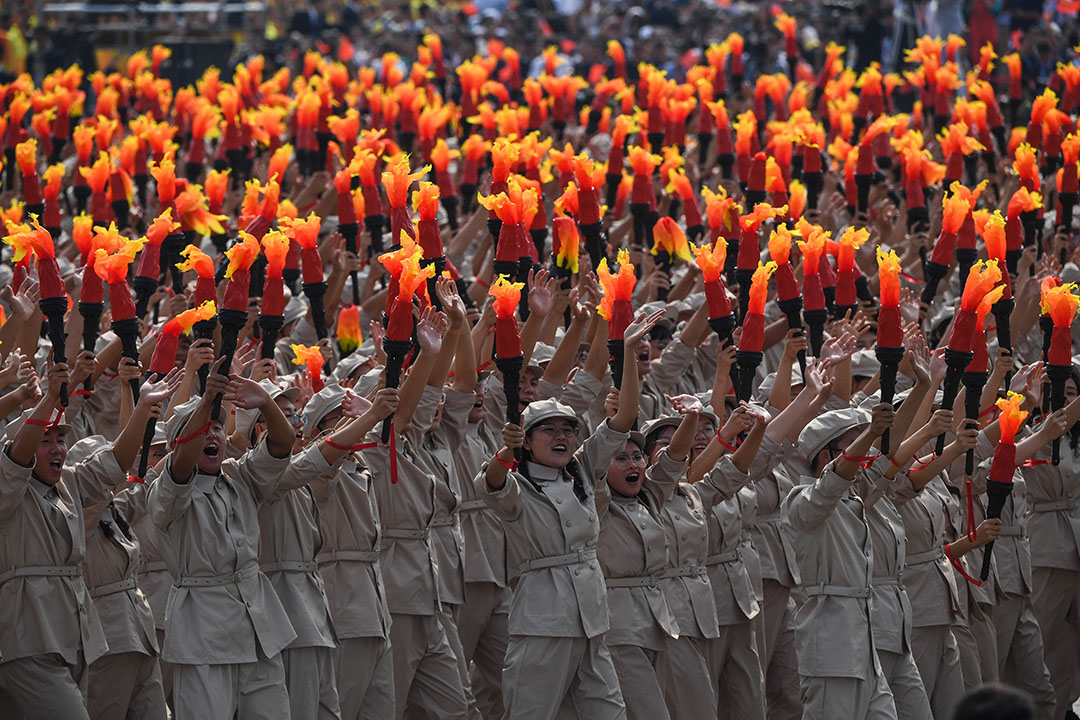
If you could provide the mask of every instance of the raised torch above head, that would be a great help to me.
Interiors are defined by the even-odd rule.
[[[1080,304],[1076,283],[1066,283],[1055,286],[1044,282],[1041,297],[1041,311],[1051,318],[1053,324],[1049,346],[1046,356],[1046,372],[1050,380],[1050,407],[1053,412],[1065,407],[1065,384],[1070,375],[1072,364],[1072,332],[1071,327]],[[1052,447],[1052,461],[1055,466],[1060,463],[1060,438],[1055,438]]]
[[[1017,467],[1016,458],[1016,434],[1030,413],[1021,409],[1025,396],[1009,391],[1007,397],[996,400],[996,405],[1000,411],[999,419],[1000,439],[995,448],[986,488],[987,498],[986,519],[999,519],[1005,503],[1013,489],[1013,478]],[[986,544],[980,576],[982,582],[987,581],[990,571],[992,553],[994,542]]]
[[[619,268],[615,274],[611,273],[606,258],[602,259],[597,272],[603,295],[598,312],[608,323],[608,344],[613,384],[620,387],[625,350],[624,337],[626,328],[633,321],[633,311],[631,300],[636,280],[633,266],[630,262],[629,251],[620,250],[617,257]]]

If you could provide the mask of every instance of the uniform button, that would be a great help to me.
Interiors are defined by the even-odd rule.
[[[645,528],[646,530],[646,525],[645,523],[641,523],[640,528],[644,530]]]
[[[576,575],[580,576],[581,572],[581,568],[576,568],[575,571],[575,575]]]
[[[240,539],[236,541],[237,548],[238,547],[243,547],[245,543],[245,539]]]
[[[561,498],[556,498],[555,501],[556,504],[560,504],[560,506],[563,502],[563,499]]]
[[[683,534],[681,538],[683,542],[688,540],[688,536],[687,534]]]
[[[250,609],[251,605],[249,601],[245,601],[245,606]]]
[[[587,517],[588,522],[590,522],[591,523],[595,521],[595,517],[591,514],[588,514]]]
[[[572,526],[572,521],[568,520],[565,522],[565,526],[568,528]]]

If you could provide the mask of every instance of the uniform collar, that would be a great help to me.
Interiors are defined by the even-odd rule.
[[[530,461],[526,461],[528,466],[529,476],[536,481],[543,481],[568,480],[561,468],[553,468]]]

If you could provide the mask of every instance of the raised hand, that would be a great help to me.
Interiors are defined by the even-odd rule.
[[[648,315],[644,313],[640,313],[634,321],[627,326],[624,335],[624,344],[627,349],[636,348],[647,333],[652,330],[659,321],[664,317],[666,310],[660,309]]]
[[[528,305],[531,312],[542,316],[547,314],[551,311],[554,299],[553,295],[557,286],[556,281],[545,268],[538,271],[530,271],[528,285],[529,289],[528,296]]]
[[[238,408],[245,409],[254,409],[259,408],[272,401],[267,390],[257,382],[234,373],[229,379],[225,394],[224,399]]]
[[[70,378],[71,385],[79,385],[87,378],[91,376],[95,368],[95,360],[93,351],[83,351],[78,354]]]
[[[185,370],[173,368],[164,377],[157,381],[146,380],[140,388],[139,404],[152,407],[157,405],[174,393],[180,386],[183,381]]]
[[[676,412],[682,415],[700,415],[704,410],[704,406],[697,396],[690,394],[684,394],[675,396],[665,396]]]
[[[444,337],[448,327],[447,315],[436,311],[431,306],[424,310],[416,329],[417,341],[423,351],[436,354],[440,351]]]
[[[436,282],[436,293],[444,311],[452,324],[459,327],[464,325],[467,321],[465,304],[457,293],[455,282],[445,277],[439,277]]]
[[[892,405],[888,403],[880,403],[872,409],[871,421],[869,429],[873,436],[877,437],[881,435],[894,424],[895,416],[895,411]]]
[[[729,444],[742,433],[750,429],[756,419],[745,403],[741,403],[739,407],[732,411],[718,433],[720,439]]]
[[[808,347],[808,341],[805,332],[797,328],[792,328],[787,331],[785,338],[785,345],[783,355],[784,360],[791,362],[795,360],[799,352],[805,352]]]
[[[377,419],[381,420],[391,416],[396,412],[399,402],[399,392],[397,388],[387,388],[383,387],[378,390],[374,397],[374,401],[370,403],[370,411]]]
[[[846,331],[837,337],[829,338],[822,346],[821,359],[829,362],[832,364],[836,364],[851,358],[857,348],[857,340],[855,335],[848,331]]]
[[[522,447],[524,443],[525,435],[520,426],[510,423],[506,423],[503,427],[502,434],[504,442],[504,446],[508,449],[515,450]]]

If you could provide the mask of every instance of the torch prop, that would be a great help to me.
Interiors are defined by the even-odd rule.
[[[195,340],[212,339],[217,326],[216,303],[217,289],[215,279],[215,270],[212,259],[193,244],[184,248],[180,254],[184,261],[176,264],[177,270],[182,272],[193,270],[198,278],[196,284],[194,302],[194,307],[215,307],[215,312],[202,317],[197,317],[193,326]],[[204,365],[198,369],[201,391],[205,390],[205,382],[209,372],[209,365]]]
[[[1050,411],[1056,411],[1065,407],[1065,384],[1071,372],[1072,341],[1071,326],[1080,305],[1080,296],[1076,295],[1077,286],[1074,282],[1055,286],[1045,282],[1042,287],[1041,308],[1044,314],[1049,316],[1053,324],[1047,358],[1046,371],[1050,381]],[[1052,463],[1057,466],[1060,461],[1060,438],[1055,438],[1052,447]]]
[[[759,264],[752,277],[747,311],[743,321],[742,332],[736,355],[739,373],[736,395],[740,402],[749,400],[752,393],[753,379],[763,358],[764,326],[764,309],[768,292],[768,281],[776,269],[776,263],[771,261]]]
[[[159,332],[147,376],[154,379],[164,377],[175,367],[179,333],[190,333],[194,324],[212,318],[217,312],[213,301],[208,301],[201,305],[183,312],[166,323]],[[149,451],[154,435],[157,420],[151,416],[147,421],[143,436],[137,478],[145,478],[148,466]]]
[[[942,408],[949,409],[954,405],[964,371],[974,358],[973,341],[976,329],[977,311],[984,297],[1000,282],[1002,273],[996,261],[991,260],[987,262],[979,261],[971,270],[966,280],[962,294],[960,308],[953,322],[950,338],[944,356],[947,368],[943,389]],[[943,454],[946,434],[942,433],[937,440],[936,451],[938,455]]]
[[[488,293],[494,298],[493,308],[496,315],[495,328],[495,363],[502,374],[506,403],[506,417],[508,422],[517,425],[521,424],[520,395],[520,375],[524,361],[516,311],[520,302],[520,293],[525,284],[511,282],[504,276],[500,275]],[[516,450],[515,457],[520,460],[520,450]]]
[[[723,284],[722,275],[726,261],[727,243],[723,237],[718,237],[714,245],[694,246],[695,260],[702,273],[706,298],[709,326],[717,335],[721,345],[731,342],[735,321],[727,291]]]
[[[120,246],[122,239],[115,225],[93,229],[92,218],[84,214],[73,218],[73,237],[84,259],[84,265],[78,310],[83,319],[83,350],[94,352],[104,308],[104,289],[102,281],[94,269],[97,249],[102,249],[108,254],[113,252]],[[83,393],[88,394],[92,391],[92,377],[88,377],[84,383]]]
[[[975,215],[976,228],[983,239],[986,246],[989,259],[997,261],[999,268],[1007,265],[1007,241],[1006,222],[998,209],[993,214],[983,211],[977,211]],[[1012,296],[1010,275],[1007,271],[1003,276],[1003,295],[993,306],[992,311],[995,316],[998,347],[1012,352],[1010,321],[1015,302]],[[1006,386],[1011,382],[1012,372],[1010,371],[1006,378]]]
[[[838,312],[841,316],[848,312],[854,314],[858,306],[858,292],[856,284],[861,274],[855,263],[855,251],[869,239],[869,231],[865,228],[856,228],[850,225],[838,241],[839,250],[837,257],[837,274],[835,304]]]
[[[31,138],[23,142],[17,144],[15,148],[15,160],[21,171],[24,206],[24,210],[27,215],[43,216],[45,206],[36,167],[37,139]]]
[[[985,320],[994,305],[1001,297],[1005,290],[1005,285],[998,285],[990,290],[980,301],[976,311],[976,319],[972,342],[973,357],[962,375],[962,383],[965,389],[965,416],[969,425],[977,426],[980,413],[981,395],[989,376],[988,367],[989,361],[985,330]],[[974,450],[968,450],[966,458],[965,472],[969,477],[974,471]]]
[[[325,385],[323,379],[324,358],[320,346],[305,346],[301,344],[291,344],[290,347],[295,356],[292,360],[293,365],[303,365],[310,381],[314,392],[320,392]]]
[[[273,359],[277,340],[284,323],[284,282],[282,276],[289,248],[289,239],[279,231],[272,231],[265,234],[262,241],[263,252],[267,260],[266,276],[261,304],[259,322],[262,336],[260,356],[264,359]]]
[[[412,193],[412,204],[419,217],[417,228],[418,241],[422,251],[425,265],[434,265],[435,273],[427,282],[429,299],[438,306],[439,301],[435,289],[436,278],[446,269],[446,259],[437,217],[440,195],[438,186],[424,180],[417,191]]]
[[[658,220],[653,229],[654,242],[651,253],[658,258],[658,270],[670,279],[671,269],[676,258],[689,262],[694,259],[686,236],[674,219],[665,216]],[[657,287],[658,299],[662,302],[666,302],[668,295],[668,288]]]
[[[566,217],[555,217],[552,223],[553,253],[552,274],[560,279],[560,288],[569,289],[571,277],[579,272],[580,237],[576,224],[572,218]]]
[[[1021,395],[1010,391],[1007,398],[997,400],[997,406],[1001,411],[999,422],[1001,437],[994,452],[986,488],[987,498],[986,518],[999,520],[1005,503],[1013,489],[1013,477],[1016,467],[1016,457],[1015,434],[1028,416],[1028,411],[1019,409],[1025,398]],[[990,542],[985,547],[980,577],[984,583],[989,577],[994,542]]]
[[[790,264],[790,254],[793,238],[786,226],[778,225],[771,233],[768,244],[771,259],[777,266],[775,276],[777,287],[778,305],[785,314],[789,329],[803,330],[802,314],[803,302],[796,276]],[[798,354],[799,369],[805,374],[806,364],[806,352],[801,350]]]
[[[219,357],[225,358],[218,371],[223,375],[228,376],[237,345],[239,333],[246,323],[250,280],[250,268],[259,255],[259,243],[252,235],[241,230],[238,234],[239,242],[227,251],[228,264],[224,277],[228,282],[225,289],[223,306],[218,313],[222,329]],[[211,411],[211,419],[216,421],[220,418],[222,395],[216,395]]]
[[[124,240],[112,254],[101,248],[96,250],[94,270],[109,287],[110,308],[112,316],[111,329],[121,339],[123,356],[138,361],[138,319],[135,315],[135,308],[127,281],[128,267],[143,245],[143,241],[134,241]],[[139,380],[134,378],[130,381],[133,399],[136,403],[139,396]]]
[[[598,313],[608,321],[608,335],[609,363],[615,387],[620,389],[625,351],[624,337],[626,328],[633,320],[633,311],[631,299],[636,280],[634,268],[630,263],[628,250],[620,250],[617,256],[619,268],[615,275],[610,272],[606,258],[602,259],[597,271],[603,292],[603,296]]]
[[[943,198],[943,208],[942,229],[934,245],[930,258],[925,265],[926,284],[921,295],[921,301],[928,306],[933,302],[940,282],[948,272],[953,257],[958,233],[970,209],[969,201],[955,193]]]
[[[796,226],[802,240],[796,241],[803,257],[802,267],[803,279],[803,316],[809,328],[810,349],[815,357],[819,357],[824,340],[824,326],[828,319],[825,296],[820,269],[822,263],[829,264],[824,258],[826,233],[823,229],[800,218]]]
[[[320,340],[328,337],[328,332],[325,314],[324,299],[327,288],[323,273],[322,261],[318,251],[318,235],[321,225],[321,218],[312,212],[306,220],[282,218],[282,230],[289,239],[300,247],[303,275],[303,291],[309,302],[317,336]]]
[[[171,207],[164,210],[148,228],[136,275],[132,282],[136,292],[136,317],[141,319],[146,315],[150,298],[157,290],[161,273],[160,263],[163,240],[180,227],[180,223],[174,220]]]
[[[382,346],[387,355],[386,368],[386,387],[399,387],[405,357],[413,347],[413,297],[426,280],[434,275],[435,269],[433,265],[422,267],[421,262],[423,254],[420,248],[412,243],[406,244],[403,237],[402,248],[397,251],[382,255],[378,258],[393,278],[391,288],[397,291],[387,299],[393,304],[389,308],[387,326]],[[383,422],[381,438],[384,444],[390,441],[392,417]]]
[[[628,161],[633,169],[633,181],[630,208],[633,219],[633,240],[635,245],[643,246],[647,234],[648,218],[655,200],[652,184],[652,175],[661,161],[661,156],[652,154],[640,147],[636,146],[629,151]]]
[[[395,240],[400,239],[402,231],[415,239],[415,230],[407,207],[411,185],[426,176],[431,169],[429,165],[411,174],[408,155],[403,155],[382,174],[382,182],[385,189],[390,207],[390,225],[391,237]]]
[[[735,275],[739,286],[739,319],[741,324],[748,311],[752,279],[760,262],[760,246],[758,230],[763,221],[786,214],[788,207],[775,208],[764,203],[760,203],[754,206],[751,214],[739,216],[739,223],[742,233],[738,245]]]

